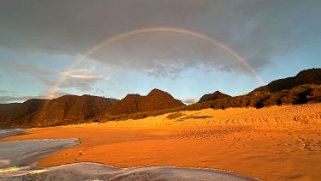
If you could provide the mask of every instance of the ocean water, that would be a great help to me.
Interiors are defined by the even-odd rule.
[[[24,134],[24,130],[26,129],[15,128],[11,128],[13,129],[0,129],[0,138],[9,137],[9,136],[13,136],[21,134]]]

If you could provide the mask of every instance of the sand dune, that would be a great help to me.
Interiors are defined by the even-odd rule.
[[[79,138],[81,143],[75,147],[64,149],[41,160],[37,166],[56,166],[78,162],[97,162],[122,168],[142,166],[166,166],[210,168],[230,171],[256,178],[267,180],[319,180],[321,176],[321,104],[308,104],[292,106],[270,107],[261,109],[247,108],[234,108],[222,110],[215,110],[209,109],[197,111],[183,111],[181,116],[172,119],[168,119],[169,114],[137,120],[120,121],[45,128],[38,128],[27,130],[28,134],[2,139],[1,141],[44,139]]]

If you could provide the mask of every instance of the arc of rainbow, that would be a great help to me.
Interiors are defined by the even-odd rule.
[[[81,63],[87,57],[91,55],[96,51],[104,47],[122,39],[131,36],[144,33],[151,32],[167,32],[180,33],[198,38],[211,43],[212,44],[221,48],[241,63],[250,73],[254,75],[258,82],[262,85],[264,85],[264,82],[255,69],[248,63],[245,60],[241,55],[226,45],[221,42],[201,33],[185,29],[180,28],[166,27],[149,27],[151,28],[146,28],[134,30],[113,36],[106,39],[87,50],[78,56],[78,58],[71,64],[67,70],[67,72]],[[47,94],[47,98],[51,98],[54,97],[55,93],[61,84],[67,77],[68,76],[62,75],[54,85],[51,89],[49,93]]]

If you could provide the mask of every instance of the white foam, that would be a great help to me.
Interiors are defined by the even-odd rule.
[[[108,180],[112,181],[114,180],[125,181],[156,180],[161,180],[174,181],[178,180],[193,181],[209,181],[220,180],[237,181],[258,180],[229,172],[217,170],[209,169],[181,168],[177,167],[167,167],[163,166],[159,167],[135,167],[131,168],[119,169],[101,164],[83,162],[81,163],[77,163],[69,164],[53,167],[42,169],[32,169],[28,168],[20,169],[13,170],[12,172],[5,174],[0,174],[0,178],[3,180],[19,179],[24,180],[71,180],[82,180],[93,181]]]

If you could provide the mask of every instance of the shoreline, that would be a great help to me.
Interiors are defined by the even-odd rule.
[[[79,140],[70,138],[68,139],[48,139],[16,141],[12,141],[0,142],[0,148],[1,146],[0,155],[0,169],[6,169],[12,167],[28,167],[32,168],[43,158],[51,154],[53,154],[65,148],[71,147],[79,144]]]
[[[73,138],[67,139],[52,139],[32,140],[14,141],[0,142],[0,146],[2,149],[0,151],[0,179],[5,181],[16,180],[52,180],[53,177],[56,180],[82,180],[86,179],[97,180],[136,180],[155,179],[176,180],[178,179],[203,181],[208,180],[228,180],[243,181],[258,180],[240,174],[221,170],[205,168],[187,168],[171,166],[134,167],[126,168],[119,168],[103,164],[91,162],[83,162],[64,164],[58,166],[46,167],[37,166],[38,162],[45,157],[60,151],[64,149],[76,146],[80,143],[79,139]]]
[[[127,168],[141,166],[166,166],[171,165],[179,167],[198,167],[223,170],[229,170],[236,173],[266,180],[314,180],[320,177],[321,161],[321,110],[321,103],[304,105],[273,107],[258,109],[234,108],[223,110],[215,110],[209,109],[197,111],[183,111],[184,116],[173,119],[167,119],[169,114],[137,120],[130,120],[113,122],[84,124],[55,127],[27,129],[27,135],[20,135],[0,140],[5,141],[39,139],[79,138],[81,143],[78,145],[49,155],[39,162],[37,166],[49,167],[71,163],[90,162],[97,162],[109,165],[113,165],[118,168]]]
[[[214,169],[200,168],[189,168],[170,166],[135,167],[127,168],[118,168],[102,164],[90,162],[80,162],[78,163],[74,163],[44,168],[35,168],[31,169],[25,168],[13,170],[9,170],[6,172],[0,173],[0,178],[5,181],[9,181],[13,179],[30,180],[52,180],[53,177],[56,180],[85,180],[83,179],[90,180],[133,180],[137,181],[144,180],[163,180],[174,181],[183,179],[187,181],[209,181],[213,180],[234,181],[257,181],[260,179],[253,178],[236,173],[228,171]]]

